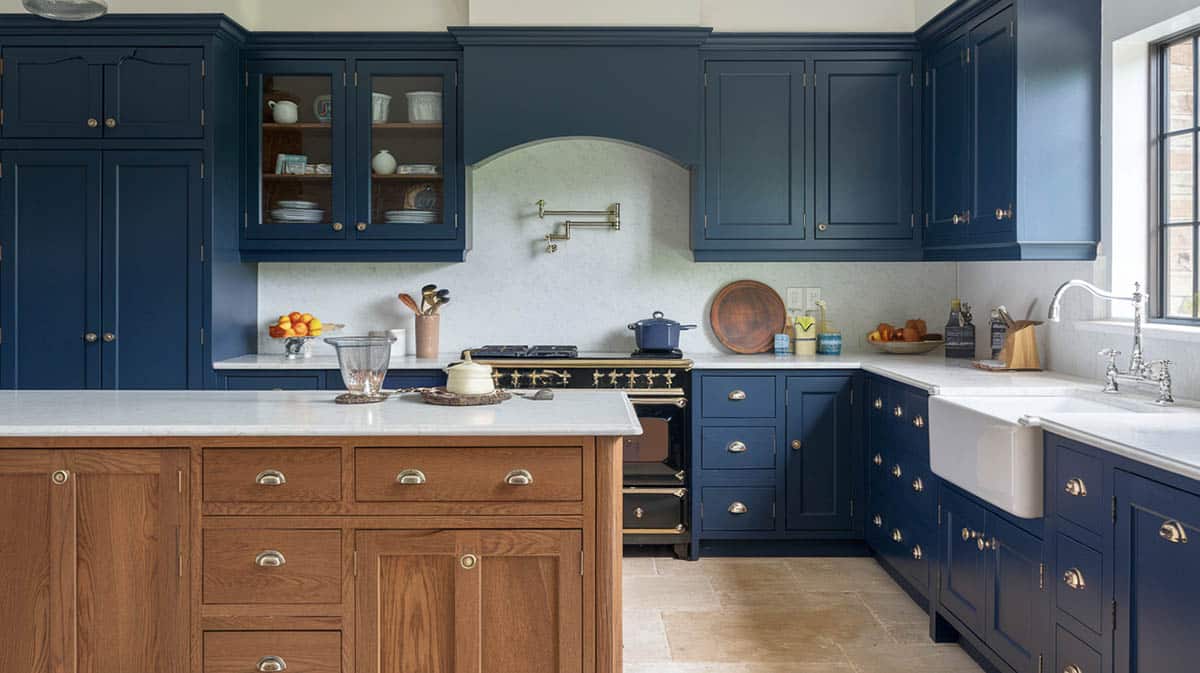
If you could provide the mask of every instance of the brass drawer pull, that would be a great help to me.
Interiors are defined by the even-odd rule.
[[[882,519],[881,515],[875,514],[872,519],[872,523],[878,528],[882,528]]]
[[[267,469],[257,474],[255,480],[258,485],[269,486],[276,486],[283,485],[287,483],[286,477],[283,472],[273,469]]]
[[[505,483],[509,485],[520,486],[531,485],[533,482],[533,476],[528,470],[522,469],[514,469],[507,474],[505,478]]]
[[[742,390],[734,390],[728,393],[728,399],[731,401],[744,401],[747,397],[746,393]]]
[[[415,469],[406,469],[398,473],[395,479],[395,482],[402,485],[418,485],[426,483],[426,476],[421,470]]]
[[[749,512],[747,505],[739,501],[734,501],[728,508],[728,512],[733,515],[743,515]]]
[[[284,556],[281,552],[274,550],[265,550],[256,555],[255,560],[255,564],[259,567],[280,567],[286,565],[286,560]]]
[[[59,485],[65,484],[69,479],[71,473],[67,470],[58,470],[53,472],[51,476],[52,484]]]
[[[878,410],[883,409],[883,403],[882,399],[877,397],[873,403],[873,407]]]
[[[1066,585],[1073,590],[1082,590],[1086,589],[1086,584],[1085,579],[1081,571],[1077,568],[1070,568],[1063,574],[1063,580]]]
[[[893,529],[891,536],[894,542],[900,543],[903,542],[903,535],[899,529]]]
[[[872,460],[873,464],[877,466],[882,466],[883,460],[881,454],[876,453]]]
[[[726,450],[730,453],[742,453],[746,452],[748,448],[746,444],[739,440],[734,440],[727,445]]]
[[[1175,520],[1168,520],[1161,525],[1159,531],[1159,536],[1163,539],[1174,544],[1186,544],[1188,541],[1188,537],[1182,524]]]
[[[1062,673],[1083,673],[1083,670],[1078,666],[1073,664],[1069,664],[1063,668]]]
[[[470,570],[476,567],[478,563],[478,558],[476,555],[467,553],[460,557],[460,565],[463,569]]]
[[[901,478],[902,474],[902,468],[897,464],[892,467],[891,474],[897,479]]]
[[[921,560],[923,557],[923,550],[919,544],[912,548],[912,557],[916,560]]]
[[[277,656],[264,656],[257,662],[256,669],[259,673],[280,673],[287,670],[287,665],[285,660]]]
[[[105,120],[105,126],[110,129],[117,127],[117,119],[110,117]]]
[[[1067,481],[1064,487],[1064,492],[1075,497],[1087,497],[1087,491],[1085,483],[1079,478],[1072,478]]]
[[[918,415],[913,418],[912,423],[915,428],[921,429],[925,427],[926,422],[923,416]]]
[[[920,493],[924,491],[924,486],[923,481],[919,476],[912,481],[912,488],[915,492]]]

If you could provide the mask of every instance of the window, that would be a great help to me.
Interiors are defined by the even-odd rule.
[[[1158,49],[1158,72],[1155,132],[1159,157],[1157,184],[1157,239],[1152,246],[1157,280],[1153,296],[1157,298],[1155,315],[1163,320],[1200,322],[1197,269],[1197,245],[1200,240],[1200,221],[1197,179],[1197,153],[1200,122],[1197,117],[1196,97],[1198,66],[1198,38],[1200,30],[1159,44]]]

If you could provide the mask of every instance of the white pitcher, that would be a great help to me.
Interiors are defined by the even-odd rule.
[[[295,102],[289,101],[267,101],[272,113],[273,122],[281,124],[295,124],[298,120],[298,106]]]
[[[371,162],[371,167],[376,174],[385,175],[395,174],[397,165],[397,161],[390,153],[388,149],[381,149],[373,158]]]

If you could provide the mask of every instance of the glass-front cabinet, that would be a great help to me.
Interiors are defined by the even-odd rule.
[[[248,136],[246,164],[249,168],[242,241],[244,260],[311,261],[460,261],[464,250],[457,93],[457,61],[358,59],[248,61],[246,68]]]

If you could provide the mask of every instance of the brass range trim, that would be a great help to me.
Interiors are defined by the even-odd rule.
[[[673,528],[668,528],[654,529],[648,528],[644,529],[632,528],[622,528],[622,533],[626,535],[683,535],[688,531],[684,524],[680,524]]]
[[[672,495],[681,499],[687,495],[687,488],[669,488],[671,487],[662,488],[626,487],[622,489],[622,494],[638,494],[661,495]]]
[[[663,359],[641,358],[609,359],[574,358],[561,358],[539,359],[528,358],[494,359],[473,358],[474,362],[496,368],[517,369],[556,368],[561,369],[604,368],[653,368],[689,371],[693,368],[693,361],[685,359]]]

